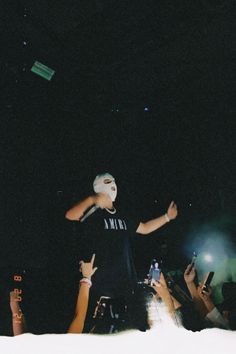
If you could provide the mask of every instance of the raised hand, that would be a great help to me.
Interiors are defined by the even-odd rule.
[[[95,254],[93,254],[91,259],[90,262],[88,262],[80,261],[80,270],[82,273],[83,277],[90,279],[91,279],[92,275],[96,272],[97,268],[98,267],[93,267],[95,258]]]
[[[97,193],[94,197],[94,203],[100,207],[101,209],[105,209],[106,208],[111,209],[113,205],[112,201],[109,195],[104,193]]]
[[[207,291],[204,290],[204,285],[200,283],[197,289],[197,292],[199,297],[203,302],[208,312],[211,312],[215,307],[215,306],[211,298],[212,292],[212,288],[209,286]]]
[[[189,264],[186,269],[184,273],[184,279],[186,283],[186,284],[191,283],[194,281],[196,275],[196,271],[194,266],[193,268],[191,264]]]
[[[200,283],[199,284],[199,285],[197,289],[198,291],[199,296],[205,303],[205,301],[209,301],[209,300],[211,297],[212,291],[212,289],[209,285],[208,290],[209,291],[204,290],[204,285]]]
[[[160,274],[160,279],[159,281],[155,281],[153,280],[151,287],[156,291],[158,295],[162,298],[169,294],[169,290],[166,283],[163,273]]]
[[[167,211],[167,215],[170,220],[172,220],[176,218],[178,213],[177,206],[174,201],[172,201],[169,206]]]

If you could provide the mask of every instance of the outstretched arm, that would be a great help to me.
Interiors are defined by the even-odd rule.
[[[229,329],[229,325],[228,324],[225,320],[224,318],[215,306],[211,298],[212,293],[212,289],[213,288],[209,287],[208,291],[204,291],[204,286],[200,283],[198,287],[198,292],[199,296],[202,300],[205,306],[207,311],[206,318],[207,319],[216,327],[220,328]]]
[[[97,269],[97,267],[93,268],[94,261],[95,257],[95,253],[93,255],[90,262],[86,263],[82,261],[81,262],[81,269],[83,277],[83,278],[80,282],[80,287],[76,305],[75,314],[75,316],[72,322],[69,327],[68,332],[69,333],[73,333],[77,334],[82,333],[84,326],[88,306],[89,298],[89,294],[90,288],[92,284],[91,281],[91,277],[95,272]]]
[[[107,194],[99,193],[94,195],[93,195],[86,198],[75,205],[66,212],[65,217],[67,219],[73,221],[79,221],[87,210],[92,206],[95,205],[99,206],[101,209],[108,208],[112,208],[112,201],[109,195]]]
[[[203,317],[206,315],[207,311],[205,306],[199,294],[197,286],[195,284],[194,280],[196,276],[196,271],[194,266],[193,268],[191,264],[189,264],[186,269],[184,273],[184,279],[189,291],[193,301],[194,307],[199,314]]]
[[[165,304],[169,313],[172,315],[175,313],[175,308],[173,300],[166,283],[163,273],[161,273],[160,278],[160,279],[158,282],[154,281],[152,286],[157,293],[161,298]]]
[[[144,223],[141,222],[138,227],[136,231],[136,232],[140,234],[145,235],[149,234],[158,229],[170,221],[176,218],[178,213],[177,208],[177,206],[174,201],[172,201],[169,206],[166,214],[163,215],[157,218],[151,220]]]
[[[23,312],[21,310],[18,299],[18,295],[13,291],[11,291],[10,294],[10,306],[12,314],[12,324],[13,336],[19,335],[25,333],[25,320]]]

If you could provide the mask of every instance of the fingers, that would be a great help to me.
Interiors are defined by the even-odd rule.
[[[160,276],[160,280],[165,280],[163,273],[161,271]]]
[[[191,268],[191,264],[188,264],[186,270],[189,270]]]
[[[91,258],[90,262],[86,262],[82,261],[79,262],[80,267],[79,271],[85,276],[89,276],[90,277],[95,273],[98,268],[98,267],[93,268],[93,266],[95,259],[95,254],[93,254]]]
[[[169,208],[175,208],[176,210],[177,206],[176,203],[174,201],[170,201],[172,202],[170,203]]]
[[[165,283],[165,279],[163,282],[164,276],[162,276],[161,278],[160,276],[160,281],[158,281],[152,280],[152,286],[153,288],[157,287],[161,288],[159,287],[167,287]]]
[[[166,286],[166,281],[164,276],[162,272],[160,274],[160,278],[159,282],[162,286]]]
[[[175,219],[178,213],[177,206],[174,201],[171,201],[171,202],[168,208],[167,213],[168,216],[170,220],[171,220]]]
[[[84,264],[84,261],[81,260],[79,263],[79,271],[82,272],[82,268]]]
[[[16,296],[16,295],[14,291],[11,291],[10,294],[10,298],[11,300],[15,300]]]
[[[201,283],[200,282],[197,289],[198,291],[201,295],[205,295],[208,294],[204,289],[204,285]]]
[[[156,291],[157,293],[158,291],[161,287],[161,284],[155,281],[153,281],[150,286],[150,287]]]
[[[177,210],[177,206],[175,202],[173,200],[170,204],[168,209],[173,209]]]
[[[93,273],[91,274],[94,274],[98,268],[99,267],[95,267],[94,269],[93,267]]]
[[[191,265],[189,264],[186,269],[184,273],[184,275],[189,275],[190,271],[190,269]]]
[[[92,266],[93,266],[95,258],[95,254],[93,254],[91,259],[90,262]]]
[[[108,195],[110,194],[104,193],[100,193],[96,194],[96,200],[95,204],[99,206],[102,209],[107,208],[111,208],[112,206],[112,201],[110,196]]]
[[[195,271],[195,269],[193,265],[191,264],[189,264],[186,269],[184,273],[185,275],[189,275],[192,271]]]

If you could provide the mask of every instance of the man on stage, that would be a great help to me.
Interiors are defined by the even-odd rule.
[[[91,254],[96,254],[96,264],[98,269],[94,278],[93,293],[98,300],[102,296],[109,297],[113,299],[128,298],[133,294],[136,287],[137,280],[132,251],[132,240],[136,234],[143,235],[148,235],[177,217],[177,205],[172,201],[169,206],[167,212],[161,216],[144,223],[137,220],[132,220],[115,208],[114,204],[117,194],[117,187],[114,177],[108,173],[104,173],[97,176],[93,183],[94,194],[81,201],[66,212],[66,219],[80,222],[81,226],[81,235],[84,235],[81,244],[80,252],[83,256],[84,262],[91,258]]]

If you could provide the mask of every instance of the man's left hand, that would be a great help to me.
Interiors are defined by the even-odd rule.
[[[177,206],[174,201],[172,201],[169,206],[167,212],[167,216],[168,216],[170,220],[172,220],[176,218],[178,213]]]

